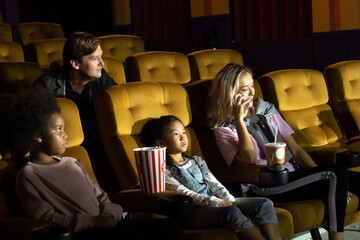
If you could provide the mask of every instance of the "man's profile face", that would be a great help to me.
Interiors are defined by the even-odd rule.
[[[101,76],[102,67],[104,66],[104,61],[103,63],[102,56],[103,52],[100,45],[99,45],[96,50],[92,53],[83,57],[82,58],[80,62],[78,62],[79,66],[78,70],[82,73],[82,75],[86,76],[90,78],[100,78]]]

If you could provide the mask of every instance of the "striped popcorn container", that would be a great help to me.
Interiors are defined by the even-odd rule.
[[[165,191],[165,174],[166,152],[166,147],[145,147],[133,149],[135,155],[136,163],[138,174],[140,181],[141,188],[144,193],[156,193]]]

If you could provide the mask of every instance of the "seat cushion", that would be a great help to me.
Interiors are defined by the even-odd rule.
[[[15,42],[0,42],[0,62],[24,62],[24,55],[23,50],[20,44]]]
[[[276,204],[276,208],[277,207],[285,209],[290,212],[293,218],[294,233],[296,233],[316,228],[322,224],[324,220],[325,208],[323,200],[319,199],[314,200],[302,201],[296,202],[292,202]]]
[[[140,81],[163,82],[169,82],[183,84],[190,82],[190,70],[189,63],[187,58],[184,54],[176,52],[156,51],[151,52],[139,53],[128,57],[125,61],[126,77],[128,82]]]
[[[242,66],[244,65],[243,58],[240,52],[234,50],[228,49],[207,49],[190,53],[187,57],[188,57],[191,71],[191,81],[196,81],[202,79],[214,79],[218,71],[228,63],[234,63],[238,64]]]
[[[104,68],[107,72],[110,77],[112,77],[117,84],[121,84],[126,82],[125,72],[123,64],[121,61],[112,57],[107,57],[103,56],[102,58],[104,62]]]
[[[97,37],[101,40],[101,47],[103,51],[103,56],[116,58],[117,59],[122,62],[124,62],[127,57],[135,53],[145,52],[144,44],[143,40],[140,37],[132,35],[124,35],[116,34],[114,35],[109,35]]]
[[[22,41],[24,45],[27,45],[38,40],[44,39],[57,38],[64,38],[64,35],[63,30],[60,24],[55,23],[41,22],[27,22],[25,23],[19,23],[15,25],[15,29],[20,33]]]
[[[0,65],[0,92],[12,92],[20,90],[22,88],[27,88],[31,87],[36,79],[43,74],[43,70],[39,65],[35,63],[23,62],[9,63],[11,62],[2,62]]]

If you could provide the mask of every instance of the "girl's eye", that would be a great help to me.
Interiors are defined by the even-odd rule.
[[[61,128],[57,128],[56,130],[57,132],[61,132],[63,130]]]

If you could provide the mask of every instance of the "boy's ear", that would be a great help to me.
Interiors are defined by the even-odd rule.
[[[165,141],[162,139],[157,139],[156,138],[155,143],[158,144],[156,145],[161,147],[166,146]]]

